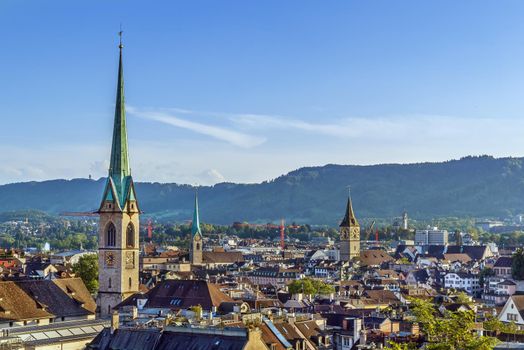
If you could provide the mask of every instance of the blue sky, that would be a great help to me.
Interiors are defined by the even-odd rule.
[[[0,183],[106,175],[114,108],[119,24],[124,26],[124,63],[132,171],[136,180],[208,184],[221,181],[256,182],[271,179],[298,167],[332,163],[351,164],[399,163],[446,160],[467,155],[523,156],[524,152],[524,1],[233,1],[48,1],[0,0],[0,157]]]

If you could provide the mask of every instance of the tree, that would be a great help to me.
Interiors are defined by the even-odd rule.
[[[514,254],[513,253],[512,266],[512,277],[517,280],[524,280],[524,251],[522,248],[518,248]]]
[[[479,283],[481,287],[484,287],[484,285],[486,277],[494,276],[495,274],[494,270],[491,268],[487,267],[487,268],[482,269],[479,274]]]
[[[96,293],[98,290],[98,255],[92,254],[80,256],[78,263],[73,265],[73,270],[76,275],[81,278],[86,286],[90,293]]]
[[[472,300],[465,292],[461,291],[456,295],[455,300],[456,302],[464,305],[465,304],[470,305],[468,304],[472,304]]]
[[[291,294],[296,294],[301,293],[309,295],[313,295],[328,294],[333,293],[335,290],[333,286],[323,282],[321,280],[308,278],[303,278],[305,279],[296,280],[292,282],[288,285],[288,289]]]
[[[416,320],[421,326],[423,332],[427,343],[425,348],[429,350],[459,350],[457,349],[471,350],[475,349],[482,350],[492,349],[497,342],[496,338],[484,336],[479,336],[474,330],[475,320],[473,311],[447,311],[442,318],[439,313],[434,304],[424,300],[415,298],[410,300],[412,304],[410,308]],[[406,349],[409,347],[392,343],[394,349]]]
[[[486,321],[483,324],[484,329],[489,332],[491,333],[489,334],[495,335],[501,332],[506,328],[504,323],[497,318],[493,316],[488,316]]]
[[[312,283],[311,284],[311,279],[307,278],[299,280],[296,280],[292,282],[288,285],[288,289],[291,294],[297,294],[299,293],[306,294],[310,295],[315,293],[315,290]]]

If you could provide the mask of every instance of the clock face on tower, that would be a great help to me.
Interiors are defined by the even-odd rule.
[[[113,252],[105,252],[105,265],[108,267],[113,267],[115,262],[115,257]]]
[[[349,233],[347,229],[346,228],[342,228],[341,232],[340,233],[340,237],[342,240],[346,240],[349,239]]]
[[[353,229],[351,233],[351,238],[354,239],[359,239],[359,230],[357,229]]]

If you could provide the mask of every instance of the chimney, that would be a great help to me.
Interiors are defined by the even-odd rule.
[[[364,329],[360,330],[360,335],[359,344],[362,345],[366,345],[367,340],[367,336],[366,331],[367,330]]]
[[[111,334],[113,334],[119,327],[119,315],[117,311],[113,311],[112,315],[111,316]]]
[[[347,317],[343,319],[342,325],[342,329],[347,331],[348,330],[350,329],[350,323],[352,322],[352,318],[348,317]]]

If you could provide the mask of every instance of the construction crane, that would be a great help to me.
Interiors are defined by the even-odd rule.
[[[279,228],[280,230],[280,247],[282,251],[284,250],[285,246],[285,232],[284,219],[281,219],[281,223]]]
[[[92,217],[99,216],[99,214],[95,211],[91,211],[89,212],[62,212],[59,214],[60,216],[71,217]]]
[[[148,219],[147,228],[147,235],[150,242],[152,242],[152,230],[153,232],[152,220],[150,219]]]
[[[365,234],[365,240],[368,241],[369,241],[371,233],[372,233],[374,225],[375,225],[375,220],[373,220],[369,227],[366,229]]]

